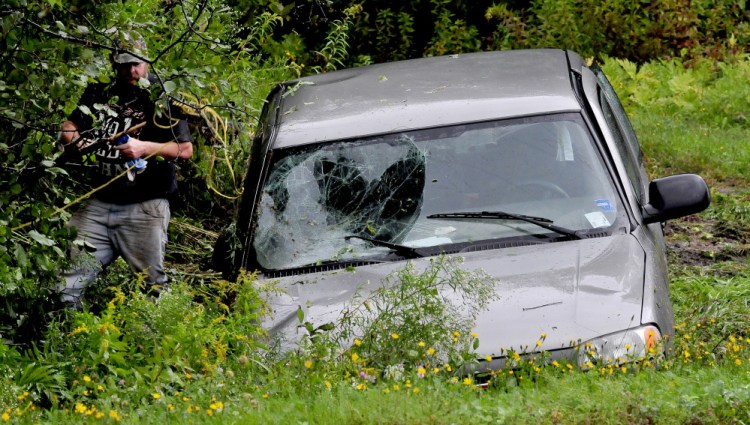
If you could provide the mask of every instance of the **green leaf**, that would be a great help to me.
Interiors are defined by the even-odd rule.
[[[21,268],[26,268],[28,264],[27,256],[25,251],[20,244],[15,244],[14,254],[20,267],[16,272],[19,277],[21,272],[20,269]]]
[[[334,323],[330,322],[329,322],[318,327],[317,330],[324,331],[329,331],[333,330],[335,326]]]
[[[38,243],[45,246],[53,246],[57,243],[55,241],[43,235],[35,230],[31,230],[28,235]]]
[[[175,91],[176,89],[176,84],[172,81],[166,81],[164,84],[164,89],[166,93],[171,93]]]
[[[304,311],[300,308],[298,308],[297,313],[297,317],[299,322],[302,323],[304,320],[305,314],[304,316]]]

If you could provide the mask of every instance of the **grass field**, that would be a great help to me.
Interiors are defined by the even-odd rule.
[[[366,364],[354,355],[332,356],[323,345],[283,358],[260,357],[252,341],[255,330],[250,324],[258,301],[252,294],[227,282],[206,283],[187,289],[178,285],[169,302],[155,307],[146,300],[126,298],[121,294],[99,312],[84,312],[60,321],[33,362],[23,360],[9,348],[0,353],[0,361],[23,368],[0,379],[1,421],[15,423],[230,423],[254,424],[293,423],[327,424],[600,423],[664,424],[750,423],[750,270],[747,251],[750,234],[750,125],[744,115],[750,108],[750,65],[743,58],[732,65],[705,64],[689,70],[673,63],[653,63],[636,70],[631,64],[610,60],[604,68],[625,102],[641,140],[651,177],[686,172],[703,174],[712,189],[713,205],[702,214],[670,223],[666,228],[671,262],[671,292],[678,325],[670,356],[657,364],[631,363],[616,367],[604,366],[585,372],[566,364],[531,364],[521,369],[500,371],[485,390],[451,373],[450,365],[433,364],[429,368],[406,370],[399,379],[374,379]],[[227,309],[226,293],[232,293],[234,310]],[[114,272],[109,279],[127,279]]]

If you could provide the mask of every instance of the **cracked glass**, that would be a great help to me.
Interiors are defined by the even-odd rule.
[[[440,213],[498,211],[542,217],[571,230],[611,232],[620,220],[625,220],[617,193],[586,128],[578,114],[560,114],[548,116],[462,125],[413,131],[353,140],[335,141],[276,151],[257,206],[253,245],[259,265],[270,271],[334,261],[388,261],[394,259],[394,249],[364,239],[371,239],[414,248],[424,248],[437,255],[443,246],[474,241],[529,237],[545,237],[551,232],[534,224],[518,221],[429,219],[428,215]]]

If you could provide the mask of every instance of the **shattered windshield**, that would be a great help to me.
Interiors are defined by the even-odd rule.
[[[335,141],[273,152],[274,161],[266,179],[258,206],[253,243],[259,265],[270,271],[332,261],[382,259],[393,255],[394,247],[429,248],[476,241],[548,235],[550,230],[518,220],[474,219],[428,216],[454,213],[496,211],[541,217],[557,226],[576,231],[608,232],[622,216],[618,198],[588,132],[577,114],[562,114],[518,120],[471,124],[415,131],[344,141]]]

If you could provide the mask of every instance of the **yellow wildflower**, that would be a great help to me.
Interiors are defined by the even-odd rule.
[[[91,381],[91,379],[88,375],[84,375],[83,380],[83,381],[87,383]]]
[[[354,343],[356,346],[360,346],[362,343],[363,342],[359,339],[355,339],[354,342]]]
[[[80,333],[84,333],[89,331],[89,329],[84,325],[82,326],[80,326],[73,330],[69,335],[72,336],[76,335]]]
[[[304,364],[306,368],[311,368],[313,364],[311,360],[306,360]]]
[[[152,395],[153,399],[157,400],[161,398],[161,395],[158,393],[153,393]]]
[[[396,333],[392,333],[391,336],[394,340],[397,340],[399,337],[400,336]]]

